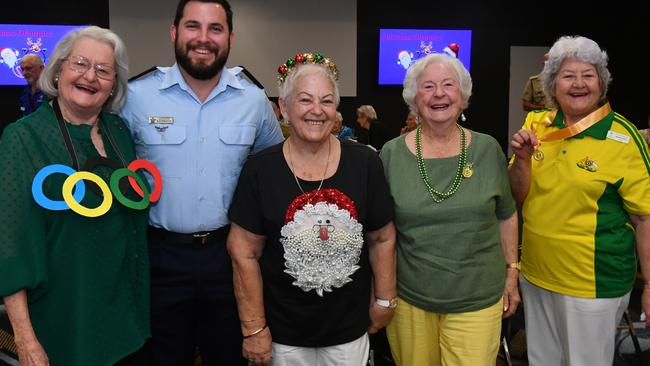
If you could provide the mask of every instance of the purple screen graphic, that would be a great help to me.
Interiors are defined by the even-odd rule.
[[[47,63],[50,55],[61,38],[70,31],[82,27],[78,25],[42,25],[20,24],[0,24],[0,85],[27,85],[20,70],[21,57],[31,53],[38,54]]]
[[[378,81],[379,85],[402,85],[407,70],[413,63],[431,53],[444,53],[458,58],[468,70],[470,69],[471,47],[471,30],[394,29],[380,29],[379,40],[379,74]]]

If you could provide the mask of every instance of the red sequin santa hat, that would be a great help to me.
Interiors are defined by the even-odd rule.
[[[340,209],[348,211],[351,217],[358,220],[358,213],[354,201],[342,192],[336,189],[321,189],[308,192],[297,197],[288,207],[285,217],[285,224],[293,220],[296,211],[302,209],[305,205],[309,204],[313,205],[319,202],[324,202],[330,204],[335,204]]]

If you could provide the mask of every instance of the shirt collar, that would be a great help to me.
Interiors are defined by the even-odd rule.
[[[606,139],[608,131],[611,129],[611,125],[613,121],[615,112],[613,110],[608,114],[604,118],[597,122],[586,130],[569,138],[583,138],[588,135],[597,139],[603,140]],[[565,128],[564,117],[562,110],[559,110],[550,126],[561,128]]]
[[[164,73],[163,79],[160,85],[159,89],[163,90],[171,87],[177,85],[183,90],[193,95],[194,93],[185,80],[177,63],[170,67],[158,67],[159,70]],[[237,89],[245,89],[238,79],[237,75],[242,69],[237,67],[230,69],[224,67],[220,77],[219,81],[206,100],[206,102],[226,90],[228,86]]]

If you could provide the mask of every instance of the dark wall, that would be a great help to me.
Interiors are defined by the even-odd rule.
[[[408,110],[401,96],[402,87],[377,86],[378,33],[380,28],[406,28],[469,29],[473,30],[471,69],[474,86],[465,124],[469,128],[494,136],[505,149],[509,142],[508,125],[510,46],[550,46],[561,35],[583,35],[596,41],[610,56],[609,68],[614,78],[608,93],[613,109],[625,116],[639,127],[647,128],[650,100],[648,66],[647,51],[650,19],[647,2],[627,1],[609,2],[607,8],[597,8],[594,2],[536,2],[537,8],[514,7],[489,1],[427,1],[407,2],[401,7],[394,2],[389,6],[381,6],[376,1],[358,0],[358,93],[357,104],[371,104],[376,108],[380,120],[390,124],[395,134],[402,125]]]
[[[109,27],[109,0],[96,0],[84,1],[72,0],[50,1],[36,0],[38,1],[11,1],[11,6],[0,13],[0,23],[21,24],[91,24],[105,27]],[[2,114],[0,121],[0,130],[7,124],[14,121],[22,116],[19,107],[19,99],[23,86],[0,86],[0,110]]]
[[[407,109],[401,97],[401,87],[377,86],[378,28],[426,28],[473,29],[472,62],[474,88],[465,126],[492,135],[505,147],[509,140],[507,133],[510,46],[549,46],[561,35],[578,34],[593,38],[610,55],[610,68],[614,78],[609,94],[614,109],[628,118],[639,127],[645,127],[648,119],[650,99],[647,53],[649,16],[647,1],[611,1],[607,8],[597,8],[594,2],[556,1],[536,2],[537,7],[510,6],[492,1],[415,1],[403,3],[390,3],[388,7],[376,1],[358,0],[357,61],[357,97],[342,98],[340,109],[347,125],[354,125],[356,107],[362,104],[372,104],[376,109],[381,121],[388,124],[396,135],[405,120]],[[109,23],[109,0],[89,1],[68,0],[52,1],[11,2],[12,11],[0,12],[0,23],[67,24],[94,24],[107,27]],[[0,127],[20,117],[17,103],[21,87],[0,87],[0,109],[3,113]]]

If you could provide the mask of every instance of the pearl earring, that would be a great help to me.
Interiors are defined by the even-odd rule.
[[[465,122],[466,121],[466,117],[465,117],[464,113],[461,113],[461,114],[460,118],[462,122]]]

